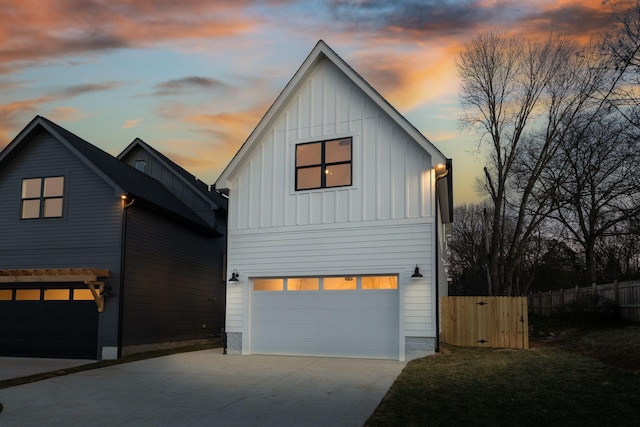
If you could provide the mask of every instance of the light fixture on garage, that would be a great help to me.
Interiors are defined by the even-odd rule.
[[[232,273],[232,275],[230,279],[229,278],[229,282],[239,282],[239,275],[238,271],[234,269]]]
[[[418,265],[416,265],[414,272],[411,277],[412,279],[413,280],[419,279],[424,277],[423,276],[420,272]]]

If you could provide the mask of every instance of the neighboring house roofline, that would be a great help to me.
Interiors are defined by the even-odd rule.
[[[208,185],[186,170],[166,156],[148,144],[140,138],[135,138],[121,153],[116,156],[119,160],[123,160],[135,147],[139,146],[150,153],[159,162],[165,167],[170,170],[184,183],[193,190],[213,209],[220,207],[224,207],[224,202],[214,200],[214,197],[219,196],[218,194],[210,191]]]
[[[280,110],[305,80],[309,73],[319,61],[325,58],[329,60],[385,112],[426,151],[430,154],[433,168],[439,164],[446,164],[447,158],[419,131],[405,118],[360,75],[321,39],[316,45],[299,68],[253,131],[232,159],[215,183],[215,187],[224,192],[230,185],[230,180],[236,169],[250,152],[253,146],[276,118]]]
[[[32,134],[42,128],[55,138],[106,183],[114,189],[114,196],[133,195],[139,199],[143,199],[147,205],[152,206],[164,213],[179,219],[183,222],[213,235],[219,236],[221,235],[175,196],[158,181],[128,165],[88,142],[51,121],[41,116],[36,116],[7,146],[0,154],[0,170],[21,148],[21,144]]]
[[[89,168],[114,189],[114,193],[117,197],[126,191],[106,174],[84,156],[59,133],[56,129],[57,126],[50,126],[54,123],[37,114],[31,121],[7,146],[0,154],[0,169],[7,158],[10,158],[19,148],[22,142],[28,138],[32,133],[36,132],[39,128],[43,128],[52,135],[83,162]]]

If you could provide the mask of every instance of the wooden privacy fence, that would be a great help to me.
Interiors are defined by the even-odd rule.
[[[527,297],[464,297],[441,297],[442,318],[442,327],[441,340],[446,343],[458,346],[525,349],[529,348]]]
[[[559,313],[568,313],[572,312],[585,313],[591,312],[605,314],[616,314],[621,318],[640,322],[640,281],[624,282],[573,288],[544,292],[539,292],[528,297],[529,309],[532,314],[548,316]]]

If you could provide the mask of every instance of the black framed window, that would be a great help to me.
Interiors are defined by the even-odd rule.
[[[50,218],[62,217],[63,209],[64,177],[58,176],[59,177],[36,178],[22,179],[21,208],[21,219],[27,219]]]
[[[296,146],[296,166],[295,189],[300,190],[340,187],[352,185],[352,138],[345,138],[298,144]]]

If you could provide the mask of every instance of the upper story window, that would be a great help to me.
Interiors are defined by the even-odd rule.
[[[352,137],[332,140],[298,144],[296,148],[296,190],[304,190],[347,186],[352,185]]]
[[[62,217],[63,207],[64,177],[31,178],[22,180],[21,211],[21,219],[53,218],[58,217]]]
[[[146,161],[144,160],[136,160],[135,163],[135,168],[140,171],[143,172],[147,172],[145,171],[146,167]]]

